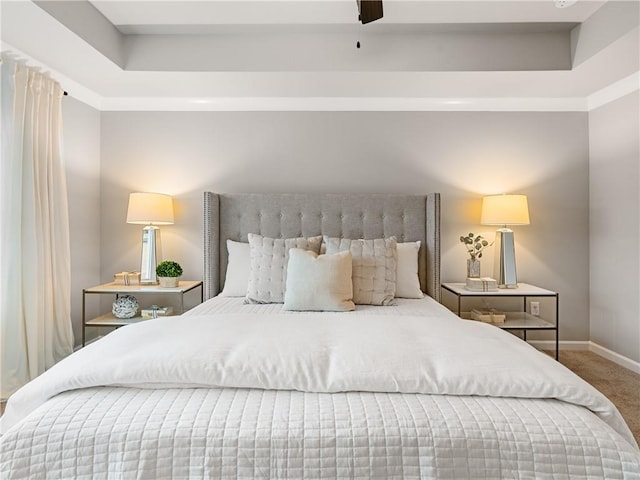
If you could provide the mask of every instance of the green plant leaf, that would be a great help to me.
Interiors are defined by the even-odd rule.
[[[183,271],[181,266],[177,262],[168,260],[160,263],[156,268],[156,275],[159,277],[178,277],[182,275]]]

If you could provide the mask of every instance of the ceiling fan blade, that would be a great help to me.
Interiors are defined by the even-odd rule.
[[[359,12],[360,20],[362,24],[366,24],[382,18],[383,16],[383,9],[382,0],[357,0],[358,8]]]

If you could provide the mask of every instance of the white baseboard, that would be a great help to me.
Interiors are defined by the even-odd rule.
[[[640,363],[606,348],[594,342],[589,342],[589,349],[590,351],[610,360],[617,364],[622,366],[636,373],[640,374]]]
[[[592,341],[560,341],[559,346],[560,350],[586,350],[599,355],[615,363],[636,373],[640,374],[640,363],[606,348]],[[536,340],[527,342],[538,349],[551,351],[555,349],[555,341],[551,340]]]

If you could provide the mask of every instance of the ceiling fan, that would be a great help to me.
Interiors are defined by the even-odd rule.
[[[383,16],[383,11],[382,0],[356,0],[358,5],[359,19],[363,25],[382,18]]]
[[[359,14],[359,19],[363,25],[383,18],[383,0],[356,0],[357,2]],[[558,8],[566,8],[575,4],[579,0],[554,0],[555,6]]]

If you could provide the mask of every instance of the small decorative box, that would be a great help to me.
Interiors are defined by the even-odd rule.
[[[140,272],[128,272],[125,271],[114,274],[114,283],[121,285],[140,285],[141,276]]]
[[[471,319],[488,323],[504,323],[507,315],[503,312],[495,311],[496,310],[483,311],[476,309],[472,309],[470,313]]]
[[[481,278],[467,278],[465,288],[470,291],[484,292],[497,291],[497,283],[495,279],[488,277],[483,277]]]
[[[141,310],[141,314],[142,318],[146,319],[162,317],[169,316],[173,314],[173,309],[171,306],[165,307],[160,307],[153,304],[151,307]]]

